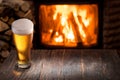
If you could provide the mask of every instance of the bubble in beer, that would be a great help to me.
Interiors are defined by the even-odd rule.
[[[12,29],[13,33],[22,35],[26,34],[29,34],[33,32],[33,22],[31,20],[24,18],[20,19],[19,19],[13,22],[12,25]]]

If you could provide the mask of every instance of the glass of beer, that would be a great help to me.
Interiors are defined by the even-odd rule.
[[[17,51],[17,55],[18,59],[17,66],[20,68],[29,68],[31,65],[31,59],[30,54],[31,56],[31,51],[33,36],[33,26],[34,26],[32,21],[28,19],[24,18],[20,18],[22,19],[15,20],[12,24],[12,27],[13,37],[15,45]]]

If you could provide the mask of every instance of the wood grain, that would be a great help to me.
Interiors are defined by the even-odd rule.
[[[12,50],[10,56],[8,57],[0,68],[0,80],[120,80],[120,58],[116,50],[107,50],[101,49],[103,50],[91,49],[55,49],[51,50],[47,49],[42,49],[40,50],[32,50],[31,55],[32,62],[32,66],[28,69],[17,69],[19,68],[15,67],[16,63],[16,51],[14,50]]]

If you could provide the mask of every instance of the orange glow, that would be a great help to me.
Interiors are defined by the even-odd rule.
[[[73,46],[77,46],[78,43],[81,43],[86,46],[91,46],[89,45],[96,44],[97,42],[97,37],[98,31],[97,33],[98,25],[98,9],[97,5],[93,4],[88,4],[86,5],[41,5],[39,9],[40,9],[40,14],[39,18],[42,23],[43,28],[42,29],[42,42],[49,45],[59,45],[73,47]]]
[[[63,39],[61,35],[59,36],[53,39],[55,39],[55,42],[63,42]]]

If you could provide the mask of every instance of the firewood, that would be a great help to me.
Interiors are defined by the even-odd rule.
[[[5,35],[11,36],[13,32],[11,31],[13,30],[9,30],[5,32]]]
[[[8,50],[4,50],[1,52],[1,56],[5,58],[7,58],[9,56],[10,52]]]
[[[30,10],[28,10],[24,16],[25,17],[31,19],[33,19],[32,11]]]
[[[12,17],[8,20],[8,23],[10,26],[15,19]]]
[[[25,2],[21,5],[21,9],[23,12],[27,12],[30,8],[30,7],[29,3]]]
[[[0,32],[2,32],[10,28],[9,27],[6,23],[5,23],[1,21],[0,22]]]
[[[23,11],[19,11],[15,13],[17,14],[16,15],[20,17],[24,17],[25,13]]]
[[[80,42],[82,41],[81,38],[79,31],[78,25],[76,23],[74,18],[73,13],[71,13],[69,19],[70,24],[71,23],[74,34],[77,41]]]
[[[1,49],[5,49],[9,48],[9,44],[7,42],[0,40],[0,47]]]
[[[5,22],[7,22],[9,18],[10,17],[6,16],[4,17],[0,17],[1,20]]]
[[[82,26],[83,31],[85,32],[87,44],[92,42],[93,39],[92,39],[90,34],[82,21],[82,20],[81,16],[78,16],[79,21]]]

